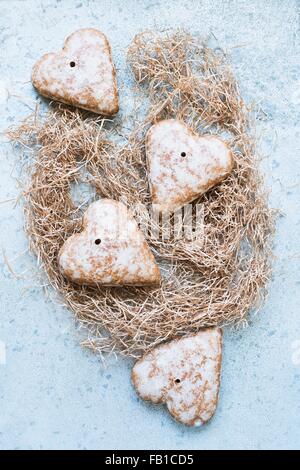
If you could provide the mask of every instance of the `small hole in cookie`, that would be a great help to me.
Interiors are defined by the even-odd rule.
[[[96,239],[95,242],[96,245],[100,245],[101,241],[101,239]]]
[[[179,384],[181,381],[178,377],[176,380],[175,378],[175,383]]]
[[[74,61],[71,61],[70,63],[70,67],[72,67],[72,68],[76,66],[74,65],[76,65]]]
[[[186,157],[186,153],[185,152],[181,152],[181,157]]]

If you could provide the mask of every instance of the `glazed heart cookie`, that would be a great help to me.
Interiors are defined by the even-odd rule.
[[[152,199],[158,211],[173,211],[192,201],[197,197],[222,181],[233,170],[233,158],[229,148],[218,136],[198,136],[181,121],[172,119],[161,121],[151,127],[146,135],[146,150]]]
[[[32,74],[32,83],[40,94],[48,98],[104,115],[112,115],[118,112],[119,108],[115,69],[112,60],[109,42],[103,33],[95,29],[81,29],[70,35],[65,41],[64,48],[60,52],[46,54],[35,64]]]
[[[195,335],[175,340],[157,347],[142,357],[134,366],[132,372],[132,380],[138,394],[144,399],[156,403],[165,403],[170,413],[177,421],[190,426],[199,426],[207,422],[213,415],[216,410],[220,383],[220,376],[222,348],[222,334],[220,328],[210,328],[201,331]]]
[[[110,199],[105,199],[94,202],[90,205],[83,217],[83,231],[70,237],[61,248],[58,258],[58,262],[61,272],[70,280],[79,284],[95,285],[100,284],[108,286],[129,285],[143,286],[156,284],[160,283],[160,272],[153,255],[144,237],[132,215],[124,204]]]

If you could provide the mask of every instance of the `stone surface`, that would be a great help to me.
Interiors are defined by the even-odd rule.
[[[129,89],[124,85],[132,81],[126,69],[124,48],[137,32],[146,28],[183,26],[204,34],[212,31],[220,43],[232,52],[232,59],[245,99],[259,103],[262,110],[257,132],[262,135],[261,150],[266,157],[262,163],[271,192],[271,204],[283,212],[278,221],[275,249],[276,259],[267,303],[260,315],[254,317],[250,328],[238,331],[226,330],[223,339],[224,349],[221,390],[217,414],[208,425],[199,429],[189,429],[173,422],[163,408],[145,404],[137,398],[130,382],[131,360],[112,361],[104,370],[99,359],[80,347],[72,314],[46,297],[43,288],[35,286],[30,277],[36,261],[27,253],[28,244],[23,231],[22,207],[6,200],[15,198],[18,193],[15,154],[1,135],[0,160],[0,246],[20,280],[11,274],[1,253],[0,276],[0,448],[121,449],[209,449],[300,448],[300,274],[299,261],[300,243],[299,182],[300,170],[299,147],[300,72],[299,59],[299,2],[295,0],[276,1],[244,0],[188,0],[100,1],[1,0],[0,5],[0,133],[34,109],[36,95],[30,82],[31,69],[38,57],[48,50],[59,50],[65,36],[82,27],[96,27],[106,34],[111,44],[120,90],[121,113],[129,116],[133,101]]]

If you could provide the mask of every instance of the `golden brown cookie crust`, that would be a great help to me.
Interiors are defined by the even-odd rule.
[[[200,136],[196,134],[181,120],[169,119],[158,122],[151,127],[146,136],[146,149],[149,179],[152,201],[161,212],[173,211],[192,201],[199,196],[225,179],[232,171],[234,164],[232,153],[227,144],[217,136]]]
[[[34,86],[42,96],[100,114],[109,116],[117,113],[119,109],[119,103],[115,68],[113,64],[110,45],[105,35],[101,32],[92,28],[85,28],[77,31],[68,36],[61,51],[56,53],[47,53],[40,58],[35,65],[32,72],[32,82]]]
[[[144,237],[130,211],[122,203],[112,200],[105,199],[94,202],[90,205],[83,217],[83,232],[72,235],[63,245],[58,256],[58,263],[61,271],[66,278],[77,284],[115,286],[127,285],[142,286],[157,285],[160,281],[160,271],[153,255]]]
[[[190,426],[199,426],[206,423],[213,415],[217,406],[219,393],[222,352],[222,331],[218,328],[207,328],[194,335],[173,340],[160,346],[145,354],[134,366],[131,375],[133,384],[139,396],[145,400],[158,404],[162,403],[166,404],[170,413],[177,421]]]

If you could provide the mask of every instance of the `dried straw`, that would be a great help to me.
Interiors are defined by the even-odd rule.
[[[274,229],[274,213],[269,209],[258,167],[254,138],[251,134],[250,111],[243,101],[226,55],[222,51],[209,48],[204,41],[181,31],[168,34],[143,33],[135,38],[129,50],[128,61],[134,73],[139,90],[137,94],[145,93],[149,100],[149,108],[145,118],[138,120],[138,114],[134,116],[135,127],[124,146],[117,145],[114,138],[119,131],[113,123],[61,105],[52,105],[46,116],[41,119],[37,113],[9,132],[10,139],[22,145],[26,155],[30,181],[24,191],[26,228],[31,248],[46,272],[51,284],[61,295],[80,323],[88,329],[88,338],[83,344],[99,352],[117,351],[125,355],[136,357],[162,341],[190,333],[211,325],[243,324],[251,310],[260,308],[265,295],[272,255],[271,236]],[[87,180],[95,188],[97,197],[126,198],[129,205],[149,204],[150,200],[145,161],[144,142],[145,133],[151,123],[167,117],[179,117],[201,134],[214,133],[225,134],[234,154],[235,168],[230,177],[198,200],[203,204],[205,225],[203,244],[192,248],[185,241],[154,239],[149,237],[149,243],[162,268],[163,282],[159,288],[94,288],[77,286],[69,282],[60,274],[57,264],[57,254],[64,241],[73,233],[80,230],[83,207],[78,207],[73,202],[70,191],[72,184]]]

